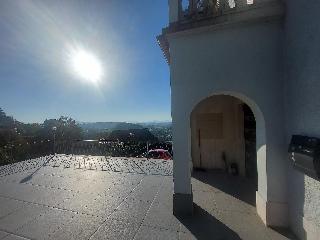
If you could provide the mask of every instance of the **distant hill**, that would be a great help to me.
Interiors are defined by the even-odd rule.
[[[148,129],[144,128],[145,129],[140,129],[120,130],[113,130],[110,134],[107,139],[110,140],[114,141],[118,140],[124,142],[132,141],[135,142],[157,142],[158,140]]]
[[[103,130],[107,130],[111,131],[116,130],[120,130],[139,129],[143,129],[144,127],[138,124],[123,122],[91,122],[89,123],[79,123],[79,125],[82,129],[87,130],[96,130],[98,131]]]
[[[154,121],[152,122],[145,122],[137,123],[140,125],[144,127],[170,127],[172,126],[172,122],[170,121]]]
[[[163,142],[167,142],[172,140],[171,122],[158,122],[155,121],[151,122],[136,123],[120,122],[83,122],[78,124],[83,130],[83,137],[86,139],[107,138],[116,139],[126,139],[135,140],[139,139],[142,141],[148,141],[153,142],[158,140]],[[128,137],[128,133],[134,133],[135,137],[132,138],[132,136]],[[134,130],[138,130],[135,133]]]

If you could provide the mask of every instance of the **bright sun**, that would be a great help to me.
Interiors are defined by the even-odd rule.
[[[70,54],[71,66],[73,71],[80,77],[91,82],[96,83],[102,78],[103,74],[103,70],[102,65],[98,58],[95,55],[88,51],[82,49],[74,51]]]

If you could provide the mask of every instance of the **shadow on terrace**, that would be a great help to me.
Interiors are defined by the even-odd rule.
[[[252,180],[244,177],[237,176],[233,176],[217,170],[217,171],[212,170],[207,172],[195,171],[193,173],[193,178],[194,178],[217,189],[230,195],[237,199],[238,199],[252,206],[256,206],[255,200],[256,186]]]
[[[191,231],[194,236],[199,236],[199,239],[211,239],[204,236],[222,236],[216,239],[244,239],[243,233],[249,240],[257,234],[264,233],[268,239],[297,239],[292,232],[285,228],[266,228],[256,213],[255,195],[257,188],[253,179],[237,176],[233,176],[220,170],[213,170],[199,171],[192,172],[193,182],[194,212],[194,219],[179,219],[183,225],[184,225]],[[235,234],[240,234],[240,237]]]
[[[236,232],[235,232],[223,223],[210,214],[205,210],[198,205],[194,203],[194,212],[192,217],[178,217],[179,220],[184,227],[190,231],[193,236],[197,239],[221,239],[236,240],[241,239]]]

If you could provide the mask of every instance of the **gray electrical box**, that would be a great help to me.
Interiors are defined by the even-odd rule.
[[[303,172],[309,176],[318,179],[320,178],[320,139],[317,138],[298,135],[293,135],[290,143],[289,150],[289,157],[292,162],[294,167],[298,170]]]

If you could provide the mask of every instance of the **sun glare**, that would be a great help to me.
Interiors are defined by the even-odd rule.
[[[73,51],[70,55],[70,60],[72,69],[76,75],[86,80],[91,82],[96,83],[102,78],[103,74],[103,69],[102,65],[100,61],[95,55],[90,52],[83,49]]]

